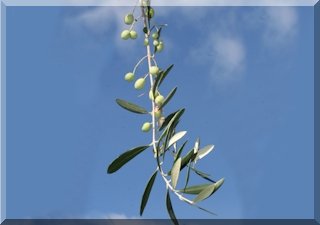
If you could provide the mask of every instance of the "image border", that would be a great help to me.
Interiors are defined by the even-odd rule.
[[[26,220],[6,219],[6,11],[7,7],[24,6],[133,6],[136,1],[132,0],[0,0],[0,28],[1,32],[0,39],[0,66],[1,70],[0,85],[0,103],[1,107],[0,114],[0,172],[0,224],[60,224],[108,224],[106,221],[113,221],[110,224],[131,224],[133,222],[139,224],[148,224],[152,221],[153,224],[157,223],[162,224],[170,224],[170,220],[132,220],[134,221],[127,220],[86,220],[82,219],[68,220]],[[297,6],[301,7],[306,6],[313,7],[314,11],[314,115],[319,115],[320,112],[317,86],[319,82],[320,76],[319,58],[320,54],[320,46],[319,42],[320,38],[320,4],[319,0],[158,0],[153,3],[154,6]],[[320,157],[319,146],[317,138],[319,133],[318,118],[314,116],[314,219],[308,219],[299,220],[285,219],[278,220],[270,219],[252,220],[242,219],[230,220],[214,219],[214,224],[258,224],[275,224],[320,224],[320,205],[319,201],[320,193],[319,194],[320,187],[319,183],[320,173],[319,161]],[[182,220],[184,224],[210,224],[210,220]]]

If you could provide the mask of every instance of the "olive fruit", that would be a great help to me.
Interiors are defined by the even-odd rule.
[[[130,34],[130,38],[132,39],[136,39],[137,37],[137,32],[133,30],[131,30],[129,34]]]
[[[151,127],[151,123],[150,122],[146,122],[142,125],[141,130],[144,132],[148,132],[149,131]]]
[[[161,40],[158,45],[156,47],[157,52],[161,52],[163,50],[164,46],[163,42]]]
[[[162,105],[164,101],[164,97],[162,95],[158,95],[155,99],[155,103],[158,105]]]
[[[150,100],[154,100],[154,97],[153,92],[151,89],[149,92],[149,98]],[[160,92],[156,91],[155,96],[156,97],[160,94],[158,93]]]
[[[134,74],[132,72],[128,72],[125,76],[124,80],[125,79],[126,81],[130,81],[129,82],[134,80]]]
[[[156,66],[151,66],[150,69],[150,74],[153,75],[157,75],[159,72],[159,68]]]
[[[154,46],[158,46],[159,45],[159,41],[158,40],[154,40],[153,43]]]
[[[161,117],[162,113],[161,109],[160,111],[158,107],[156,107],[154,111],[155,116],[157,119]]]
[[[152,34],[152,38],[154,39],[158,39],[159,35],[158,36],[158,32],[156,32]]]
[[[136,81],[134,85],[134,88],[138,90],[143,89],[145,84],[145,79],[144,78],[140,78],[137,80]]]
[[[151,7],[149,7],[149,9],[147,13],[147,15],[150,19],[154,17],[155,12],[153,8]]]
[[[124,23],[128,25],[131,25],[132,24],[134,20],[134,16],[131,14],[127,14],[124,19]]]
[[[149,43],[149,42],[148,38],[145,38],[144,40],[144,44],[146,47]]]
[[[125,40],[129,39],[130,37],[130,31],[128,30],[123,30],[121,34],[121,38]]]

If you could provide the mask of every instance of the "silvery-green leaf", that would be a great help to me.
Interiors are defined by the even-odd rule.
[[[220,188],[224,181],[224,178],[221,179],[215,183],[210,185],[201,191],[193,201],[195,203],[199,202],[209,197]]]
[[[192,194],[196,195],[198,194],[206,188],[211,185],[213,184],[210,183],[208,184],[196,185],[187,187],[183,189],[179,190],[179,192],[187,194]]]
[[[172,187],[174,188],[176,187],[179,176],[181,164],[181,158],[178,158],[175,162],[172,168],[171,177]]]
[[[158,170],[157,172],[156,170],[149,180],[147,184],[144,192],[143,195],[140,207],[140,216],[142,216],[144,210],[149,198],[150,193],[152,189]]]
[[[169,142],[168,145],[167,149],[168,148],[169,148],[175,143],[183,137],[184,137],[187,132],[188,131],[181,131],[173,135],[173,138],[172,136]]]
[[[173,209],[170,197],[169,190],[167,190],[166,201],[166,205],[168,213],[171,219],[174,224],[175,225],[179,225],[178,221],[173,210]]]
[[[109,173],[113,173],[117,171],[119,169],[129,161],[142,152],[150,146],[140,146],[135,148],[134,148],[128,151],[123,153],[110,164],[107,171]]]
[[[140,114],[147,114],[148,112],[147,110],[137,105],[127,101],[120,99],[116,99],[117,104],[123,108],[129,111]]]
[[[199,149],[200,143],[200,138],[197,138],[197,139],[194,146],[194,153],[197,153]]]
[[[185,146],[188,141],[185,141],[179,149],[178,148],[177,155],[175,156],[175,160],[179,158]]]
[[[200,149],[197,153],[196,160],[201,159],[211,152],[214,148],[214,145],[208,145]]]
[[[175,88],[171,90],[171,91],[165,99],[163,103],[159,108],[160,109],[162,109],[171,99],[174,95],[177,89],[177,87],[175,87]]]

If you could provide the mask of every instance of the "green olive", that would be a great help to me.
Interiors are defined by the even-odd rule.
[[[144,40],[144,44],[146,47],[149,43],[149,42],[148,38],[145,38]]]
[[[156,66],[151,66],[150,69],[150,74],[153,75],[157,75],[159,72],[159,68]]]
[[[159,45],[159,41],[158,40],[154,40],[153,43],[154,46],[158,46]]]
[[[152,124],[150,122],[146,122],[142,125],[141,130],[144,132],[148,132],[151,128]]]
[[[143,89],[145,84],[145,79],[144,78],[140,78],[137,80],[136,81],[134,85],[134,88],[138,90]]]
[[[127,14],[124,19],[124,23],[128,25],[131,25],[132,24],[134,20],[134,16],[131,14]]]
[[[158,39],[159,35],[158,36],[158,32],[156,32],[152,34],[152,38],[154,39]]]
[[[130,38],[132,39],[136,39],[137,37],[137,32],[133,30],[131,30],[129,34],[130,34]]]
[[[162,113],[162,111],[157,108],[154,110],[155,117],[157,118],[157,119],[161,117]]]
[[[150,100],[154,100],[154,98],[152,90],[150,90],[149,93],[149,98]],[[156,91],[155,96],[156,97],[160,94],[158,93],[160,92]]]
[[[158,95],[155,99],[155,103],[158,105],[162,105],[164,101],[164,97],[162,95]]]
[[[161,41],[160,40],[159,45],[156,46],[156,48],[157,52],[161,52],[163,50],[164,46],[163,42]]]
[[[124,80],[125,78],[125,80],[130,82],[134,80],[134,74],[132,72],[128,72],[125,76]]]
[[[121,34],[121,38],[125,40],[129,39],[130,37],[130,31],[128,30],[123,30]]]

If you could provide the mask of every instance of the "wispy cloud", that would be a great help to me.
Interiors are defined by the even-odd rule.
[[[205,63],[209,65],[210,75],[210,79],[214,84],[223,85],[237,81],[244,77],[246,71],[248,60],[247,58],[250,44],[248,39],[244,37],[244,32],[239,30],[239,26],[244,27],[248,27],[249,31],[254,33],[256,41],[266,50],[275,51],[281,51],[291,43],[297,33],[298,22],[299,18],[295,7],[254,7],[249,9],[246,13],[236,8],[223,8],[215,9],[213,14],[211,10],[205,9],[195,9],[188,7],[180,7],[176,8],[169,7],[157,11],[157,15],[162,16],[168,16],[172,13],[179,14],[186,20],[195,20],[199,22],[209,14],[212,18],[212,26],[214,29],[210,34],[206,34],[199,44],[197,44],[198,48],[187,54],[190,59],[201,64]],[[74,27],[81,26],[96,34],[114,33],[113,39],[117,46],[120,50],[134,48],[131,43],[121,41],[119,37],[120,32],[126,27],[123,22],[123,16],[133,8],[129,7],[93,7],[82,12],[71,18],[67,18],[66,22]],[[178,26],[189,26],[190,23],[182,23],[177,21]],[[116,32],[107,32],[112,30]],[[168,40],[169,46],[171,41]]]
[[[275,45],[282,45],[292,41],[297,31],[298,16],[295,7],[266,7],[264,11],[265,15],[264,23],[265,27],[263,35],[263,39],[266,44],[274,46]]]
[[[212,81],[218,84],[235,81],[240,79],[241,75],[245,68],[246,64],[246,49],[243,42],[239,37],[227,35],[222,33],[212,33],[201,47],[192,51],[190,55],[193,61],[203,64],[209,65],[210,75]]]

